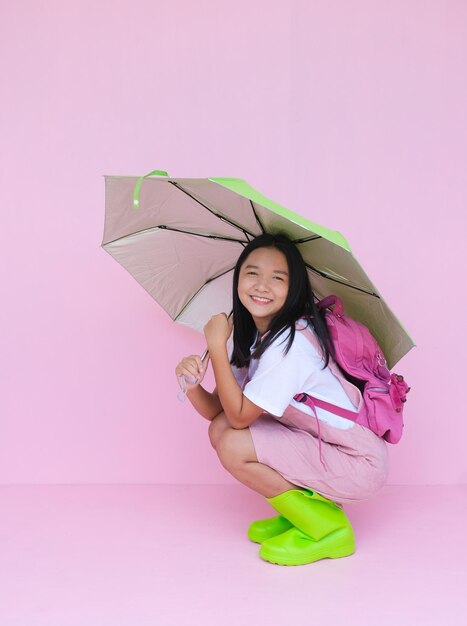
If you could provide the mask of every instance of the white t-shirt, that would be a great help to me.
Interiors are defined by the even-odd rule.
[[[286,356],[284,352],[290,332],[285,332],[272,343],[260,358],[251,360],[248,371],[249,381],[242,392],[249,400],[269,413],[278,417],[282,416],[287,406],[291,405],[313,416],[311,409],[303,403],[296,402],[293,398],[296,394],[303,392],[346,409],[357,412],[340,383],[328,367],[323,369],[324,359],[302,332],[296,330],[294,340]],[[334,427],[345,430],[353,427],[355,422],[316,407],[316,411],[318,418]],[[241,386],[242,371],[233,366],[234,373]]]

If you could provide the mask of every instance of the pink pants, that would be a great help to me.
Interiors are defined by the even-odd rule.
[[[348,430],[341,430],[320,421],[321,451],[327,471],[320,460],[317,420],[308,414],[289,405],[281,419],[265,413],[249,426],[258,460],[262,463],[274,469],[288,481],[300,487],[309,488],[334,501],[341,503],[350,503],[368,499],[378,491],[386,482],[388,471],[388,454],[385,441],[363,426],[355,424]]]

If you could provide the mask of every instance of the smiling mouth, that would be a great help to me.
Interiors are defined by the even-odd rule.
[[[268,304],[272,302],[272,300],[267,298],[256,296],[250,296],[252,300],[256,303],[261,304]]]

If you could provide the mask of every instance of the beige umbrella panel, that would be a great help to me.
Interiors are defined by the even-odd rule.
[[[163,308],[173,320],[200,331],[211,316],[221,311],[230,312],[232,305],[232,280],[235,264],[244,246],[262,232],[285,233],[296,243],[306,263],[313,289],[320,299],[333,293],[343,300],[346,314],[367,325],[384,352],[390,368],[415,345],[352,254],[349,245],[341,234],[314,223],[273,202],[239,179],[216,179],[142,178],[122,176],[106,176],[106,212],[102,247],[122,265]],[[135,187],[138,183],[138,197],[135,202]]]

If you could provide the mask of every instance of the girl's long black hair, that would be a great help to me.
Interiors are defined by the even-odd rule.
[[[288,340],[284,350],[284,355],[288,352],[293,342],[295,334],[295,324],[299,319],[304,318],[312,324],[323,351],[325,368],[328,364],[330,355],[334,355],[333,343],[324,318],[324,313],[318,310],[315,303],[315,297],[310,284],[305,264],[299,250],[291,240],[284,234],[272,234],[264,233],[251,241],[244,249],[239,257],[235,268],[233,280],[233,319],[234,323],[232,364],[238,367],[248,366],[251,358],[258,359],[277,337],[289,330]],[[289,287],[287,297],[283,307],[271,321],[269,328],[262,341],[257,343],[251,354],[250,349],[255,339],[257,331],[255,324],[251,315],[241,302],[238,296],[238,286],[240,269],[251,252],[262,247],[275,248],[284,254],[287,261],[289,274]]]

